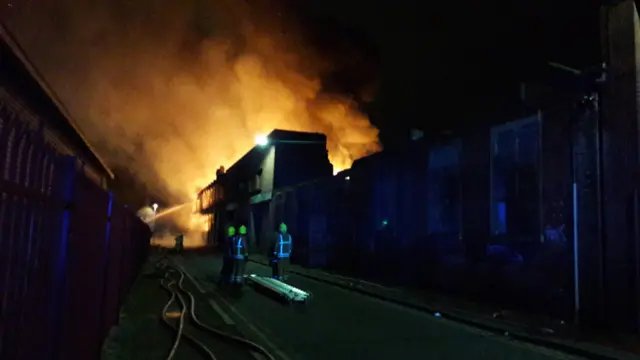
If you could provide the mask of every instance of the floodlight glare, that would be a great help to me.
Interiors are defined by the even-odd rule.
[[[266,136],[260,135],[255,137],[255,144],[259,146],[266,146],[269,142],[268,138]]]

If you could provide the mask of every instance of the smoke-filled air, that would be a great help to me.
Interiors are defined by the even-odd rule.
[[[196,192],[215,178],[215,170],[220,166],[228,167],[254,146],[255,136],[278,129],[319,132],[327,135],[330,160],[336,168],[349,168],[353,160],[379,150],[378,131],[357,108],[357,104],[347,97],[323,92],[322,75],[331,71],[331,62],[306,47],[295,23],[270,1],[218,0],[165,1],[161,0],[100,0],[88,2],[74,0],[34,1],[7,20],[32,60],[45,76],[98,153],[112,166],[125,166],[154,191],[162,193],[176,204],[191,200]]]

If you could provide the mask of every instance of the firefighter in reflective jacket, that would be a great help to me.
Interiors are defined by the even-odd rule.
[[[227,230],[227,236],[223,243],[223,262],[220,274],[220,283],[227,284],[231,282],[232,278],[233,270],[232,247],[235,242],[236,234],[236,230],[234,226],[229,226]]]
[[[271,256],[272,277],[279,280],[286,280],[285,271],[289,263],[289,260],[292,248],[292,238],[287,230],[287,226],[284,222],[279,225],[279,231],[276,233],[272,248]]]
[[[239,235],[234,238],[233,255],[233,274],[231,278],[231,282],[235,284],[242,285],[244,281],[245,264],[248,258],[247,235],[247,228],[243,225],[239,227]]]
[[[175,244],[174,248],[176,252],[181,252],[183,248],[183,238],[184,238],[183,234],[179,234],[175,239]]]

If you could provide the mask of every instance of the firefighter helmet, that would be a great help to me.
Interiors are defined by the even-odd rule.
[[[239,228],[239,234],[241,235],[245,235],[247,234],[247,230],[246,226],[242,225]]]
[[[228,236],[232,236],[235,235],[236,231],[235,227],[233,226],[229,226],[228,229]]]
[[[283,221],[279,226],[279,230],[280,232],[285,233],[287,232],[287,226]]]

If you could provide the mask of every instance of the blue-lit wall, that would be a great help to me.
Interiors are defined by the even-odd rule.
[[[111,195],[104,188],[108,172],[96,158],[82,149],[87,147],[43,92],[10,55],[0,42],[0,134],[0,166],[4,175],[0,182],[0,252],[0,301],[4,305],[0,311],[0,359],[99,359],[101,343],[111,327],[117,325],[120,306],[147,255],[150,233],[149,227],[124,205],[113,206]]]
[[[427,233],[426,219],[427,204],[425,200],[428,163],[425,145],[417,143],[403,153],[382,152],[356,161],[349,173],[348,188],[346,192],[349,219],[352,235],[345,243],[344,251],[355,251],[353,262],[345,261],[345,266],[351,266],[350,271],[357,275],[371,276],[380,280],[402,279],[402,283],[409,283],[414,280],[404,274],[408,272],[418,271],[417,262],[405,261],[417,254],[424,254],[428,251],[424,246]]]
[[[381,152],[356,161],[351,169],[336,176],[324,176],[331,169],[308,165],[315,155],[319,164],[326,157],[325,149],[294,145],[277,145],[276,154],[274,201],[251,205],[257,237],[270,236],[278,221],[285,221],[297,240],[292,260],[302,265],[324,267],[382,283],[443,291],[484,300],[497,305],[546,313],[565,318],[570,315],[573,296],[573,268],[571,166],[573,157],[570,133],[566,132],[574,110],[568,107],[541,114],[534,113],[497,126],[487,126],[460,134],[454,138],[414,141],[402,149]],[[300,184],[315,178],[321,179],[311,184]]]
[[[347,274],[394,286],[407,286],[422,290],[445,292],[488,302],[498,307],[512,308],[539,313],[570,321],[574,310],[575,243],[581,249],[579,263],[581,305],[585,308],[584,322],[602,312],[603,282],[607,273],[602,271],[604,238],[598,235],[599,222],[597,148],[597,109],[575,107],[569,103],[541,113],[535,111],[507,122],[477,127],[452,138],[414,141],[404,149],[378,153],[356,161],[349,171],[308,184],[302,184],[275,191],[278,200],[254,206],[254,214],[261,213],[261,227],[269,220],[271,226],[279,221],[287,222],[296,240],[293,261],[302,265],[329,268]],[[280,167],[276,162],[276,178],[282,170],[286,185],[314,175],[313,169],[300,171],[300,175],[289,175],[289,166]],[[293,164],[302,156],[296,151],[283,151],[282,163]],[[617,211],[623,209],[619,201],[613,208]],[[615,282],[616,278],[608,277],[606,281]],[[578,193],[574,198],[574,181]]]
[[[412,143],[407,149],[379,153],[356,161],[348,173],[349,180],[336,176],[327,187],[333,189],[333,203],[343,204],[343,210],[328,212],[331,236],[327,236],[330,266],[344,272],[387,284],[428,288],[478,298],[507,307],[518,307],[565,317],[569,313],[572,296],[572,257],[570,204],[572,197],[570,190],[571,174],[566,171],[572,156],[566,138],[562,140],[562,120],[567,121],[568,108],[559,113],[549,112],[549,119],[555,122],[544,127],[544,115],[533,114],[503,125],[462,134],[457,138]],[[543,156],[553,152],[554,162],[543,161]],[[334,191],[341,184],[341,192]],[[305,231],[299,223],[298,231]]]

